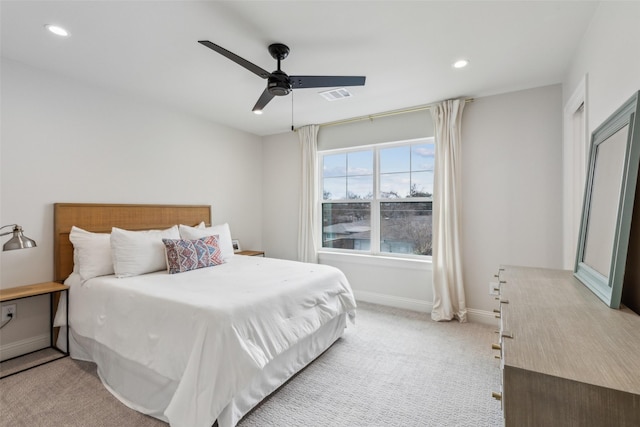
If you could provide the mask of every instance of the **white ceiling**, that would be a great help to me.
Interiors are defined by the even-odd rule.
[[[257,135],[287,132],[292,124],[292,95],[274,98],[259,117],[250,112],[267,82],[197,42],[209,39],[266,70],[276,70],[276,61],[268,54],[267,45],[276,42],[286,43],[292,50],[281,69],[292,75],[367,75],[366,86],[351,88],[353,98],[330,102],[318,95],[319,89],[302,89],[293,91],[293,119],[295,126],[326,122],[416,106],[454,97],[477,97],[561,82],[572,56],[597,6],[597,2],[577,1],[269,1],[1,1],[1,56],[106,88],[145,97]],[[72,33],[69,38],[58,38],[44,30],[45,23],[62,25]],[[461,70],[452,69],[451,63],[460,58],[470,59],[470,66]]]

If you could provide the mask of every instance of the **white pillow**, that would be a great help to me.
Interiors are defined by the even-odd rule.
[[[179,232],[182,239],[190,240],[194,240],[213,235],[218,235],[219,246],[221,250],[223,259],[227,260],[234,255],[233,247],[230,229],[228,223],[217,225],[210,227],[198,228],[181,225],[179,227]]]
[[[69,238],[74,248],[74,272],[79,273],[83,281],[100,276],[115,274],[112,262],[110,240],[110,235],[107,233],[96,233],[90,232],[72,225]]]
[[[179,239],[180,236],[177,225],[165,230],[131,231],[113,227],[111,235],[111,253],[116,277],[129,277],[149,273],[166,269],[165,248],[162,239]]]

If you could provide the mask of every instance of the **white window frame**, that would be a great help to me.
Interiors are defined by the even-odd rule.
[[[323,235],[322,210],[323,203],[371,203],[371,218],[370,247],[369,251],[323,247],[322,237],[319,239],[317,251],[328,253],[367,255],[430,261],[432,257],[428,255],[405,254],[386,252],[380,252],[380,204],[387,202],[432,202],[434,197],[380,198],[380,153],[381,149],[427,143],[434,143],[434,137],[422,137],[413,139],[365,145],[361,145],[345,148],[325,150],[319,150],[317,154],[318,188],[318,199],[316,207],[318,213],[316,226],[319,231],[319,236]],[[323,162],[324,156],[362,151],[373,150],[373,199],[339,199],[327,201],[323,201]]]

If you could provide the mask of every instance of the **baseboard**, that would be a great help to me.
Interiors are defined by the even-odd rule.
[[[354,294],[357,300],[388,306],[410,310],[422,312],[430,313],[432,309],[432,303],[421,300],[376,293],[358,290],[354,290]]]
[[[0,345],[0,361],[2,361],[28,353],[42,349],[50,346],[50,335],[48,334],[41,335],[18,341],[13,342],[5,345]]]
[[[427,301],[414,299],[358,290],[354,290],[354,294],[357,300],[404,309],[428,313],[432,312],[433,304]],[[499,325],[498,321],[495,317],[495,313],[482,310],[467,308],[468,321],[470,322],[486,324],[491,326],[498,327]]]
[[[499,320],[495,317],[495,313],[483,310],[473,309],[468,308],[467,313],[468,321],[475,323],[480,323],[495,327],[497,330],[499,327]]]

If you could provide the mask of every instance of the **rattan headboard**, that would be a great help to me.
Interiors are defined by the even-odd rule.
[[[195,225],[203,221],[207,226],[211,226],[211,207],[207,205],[152,205],[130,204],[93,204],[55,203],[54,208],[54,272],[56,281],[63,281],[73,272],[73,247],[68,236],[73,225],[88,231],[110,233],[113,226],[129,230],[137,230],[160,229],[168,228],[176,224]]]

